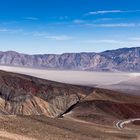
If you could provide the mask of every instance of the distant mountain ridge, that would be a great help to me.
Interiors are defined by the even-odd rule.
[[[59,69],[72,70],[79,70],[98,71],[127,71],[129,72],[140,71],[140,47],[137,47],[133,48],[123,48],[115,50],[109,50],[99,53],[92,52],[90,53],[66,53],[58,55],[59,54],[51,54],[35,55],[31,55],[18,53],[13,51],[1,52],[0,53],[0,64],[3,65],[22,66],[30,67],[43,68]]]

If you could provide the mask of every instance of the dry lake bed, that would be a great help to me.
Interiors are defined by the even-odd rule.
[[[114,90],[126,93],[135,94],[140,94],[140,73],[124,72],[98,72],[84,71],[80,71],[62,70],[50,70],[46,69],[28,68],[24,67],[8,66],[1,65],[0,68],[0,70],[22,74],[28,75],[44,79],[65,83],[77,85],[81,85],[95,87],[95,86],[97,87]]]

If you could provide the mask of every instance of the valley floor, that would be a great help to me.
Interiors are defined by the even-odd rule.
[[[96,87],[108,89],[118,91],[126,93],[135,94],[140,94],[140,73],[122,72],[98,72],[82,71],[56,70],[39,69],[35,68],[17,67],[12,66],[8,66],[0,65],[0,70],[22,74],[28,75],[39,78],[64,83],[87,86],[93,87],[97,86]]]
[[[126,81],[134,77],[139,76],[140,76],[140,73],[133,73],[115,72],[117,73],[109,72],[96,72],[82,71],[78,71],[60,70],[55,70],[39,69],[22,67],[4,66],[0,65],[0,70],[9,71],[7,72],[12,72],[29,75],[32,76],[49,80],[65,83],[80,85],[88,86],[103,85],[109,85],[116,84],[121,82]]]

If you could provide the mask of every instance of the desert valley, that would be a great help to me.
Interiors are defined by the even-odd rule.
[[[0,140],[140,140],[140,0],[0,0]]]
[[[91,139],[112,140],[136,140],[140,139],[140,93],[140,86],[139,82],[140,78],[140,73],[120,72],[92,72],[82,71],[54,70],[36,69],[11,66],[4,66],[0,65],[0,92],[1,96],[0,103],[0,111],[1,115],[0,119],[3,123],[0,127],[0,139],[25,140],[44,140],[49,139],[64,140],[66,139],[71,140],[75,139],[80,140]]]

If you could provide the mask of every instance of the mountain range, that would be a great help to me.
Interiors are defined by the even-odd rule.
[[[123,48],[115,50],[109,50],[99,53],[92,52],[88,53],[73,53],[55,54],[30,55],[26,54],[22,54],[17,52],[11,51],[4,52],[0,52],[0,64],[3,65],[22,66],[26,67],[45,68],[53,69],[70,70],[76,70],[95,71],[124,71],[133,72],[140,71],[140,47],[134,47],[132,48]]]

